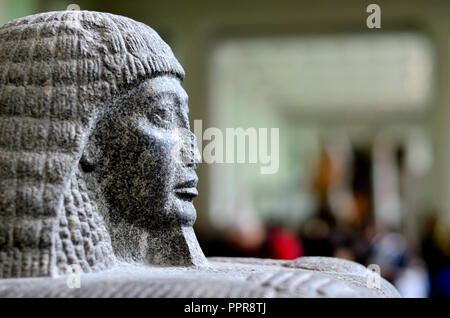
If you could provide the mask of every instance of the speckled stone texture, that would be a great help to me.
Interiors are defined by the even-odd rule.
[[[11,21],[0,28],[0,297],[344,297],[396,297],[399,293],[383,279],[380,288],[367,288],[367,271],[360,265],[342,260],[322,258],[303,258],[290,262],[250,259],[205,258],[192,229],[197,215],[192,200],[197,196],[195,171],[198,154],[195,138],[189,128],[187,96],[181,85],[185,73],[171,50],[152,29],[143,24],[121,16],[90,11],[62,11],[38,14]],[[67,275],[72,265],[78,265],[82,271],[80,288],[71,289],[67,282]]]

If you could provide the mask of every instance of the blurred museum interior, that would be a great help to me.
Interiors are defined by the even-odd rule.
[[[202,120],[202,131],[213,126],[225,132],[227,128],[279,128],[279,169],[274,174],[261,174],[259,163],[201,163],[198,169],[200,194],[195,203],[198,215],[195,229],[206,256],[242,256],[290,259],[302,256],[331,256],[352,259],[365,265],[378,264],[383,276],[390,280],[405,297],[450,297],[450,1],[304,1],[296,0],[278,1],[256,0],[199,1],[45,0],[0,0],[0,24],[19,17],[45,11],[64,10],[72,3],[84,10],[105,11],[130,17],[153,27],[170,46],[187,73],[183,86],[189,95],[190,116],[192,131],[196,120]],[[366,9],[373,2],[381,8],[381,28],[369,29],[365,21],[370,14]],[[204,137],[202,147],[209,143]]]

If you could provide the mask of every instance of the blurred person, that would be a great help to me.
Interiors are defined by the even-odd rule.
[[[354,153],[353,170],[353,176],[351,186],[355,208],[351,211],[352,213],[347,214],[344,220],[345,224],[349,226],[356,231],[363,235],[364,228],[370,223],[373,216],[373,191],[372,168],[372,161],[370,156],[370,152],[363,149],[355,149]]]
[[[325,222],[329,226],[336,226],[336,218],[334,214],[330,205],[329,196],[330,190],[340,177],[330,155],[324,150],[320,155],[319,166],[317,174],[313,182],[314,192],[316,193],[319,204],[319,207],[317,213],[317,217]]]
[[[431,282],[432,290],[432,297],[443,298],[450,298],[450,265],[447,265],[440,271],[436,274]]]
[[[441,297],[450,298],[450,237],[448,229],[441,225],[446,223],[440,221],[438,213],[432,211],[425,221],[421,243],[422,254],[429,272],[430,297]]]
[[[333,256],[333,247],[330,236],[331,230],[329,224],[323,219],[318,217],[312,219],[307,222],[303,230],[302,240],[304,245],[304,251],[306,256]]]
[[[352,261],[355,261],[356,257],[355,253],[353,251],[350,247],[346,247],[340,246],[339,248],[338,246],[334,252],[333,257],[344,259]]]
[[[299,238],[290,230],[275,222],[271,222],[267,225],[255,215],[247,213],[243,213],[235,222],[224,230],[220,232],[219,236],[214,239],[209,239],[200,243],[206,256],[250,257],[292,260],[304,255],[303,246]]]
[[[427,269],[424,261],[416,253],[404,235],[392,229],[392,227],[385,225],[372,225],[367,227],[366,234],[367,239],[371,239],[369,248],[368,257],[366,264],[375,264],[380,266],[381,275],[387,279],[396,286],[403,297],[412,298],[423,298],[429,296],[430,286]]]
[[[345,138],[333,138],[330,140],[326,140],[319,159],[318,169],[313,182],[313,191],[316,195],[318,203],[318,209],[316,215],[305,223],[301,236],[304,244],[305,255],[310,256],[333,256],[333,245],[331,241],[331,235],[344,211],[351,209],[352,199],[349,200],[348,182],[346,182],[348,178],[348,144],[344,142]]]
[[[261,251],[260,257],[265,258],[291,260],[295,259],[299,257],[304,256],[304,250],[303,245],[299,238],[290,230],[279,225],[277,226],[272,224],[267,227],[267,237]]]
[[[382,229],[380,228],[370,244],[370,250],[368,258],[368,263],[379,265],[383,276],[391,282],[394,283],[398,275],[400,270],[406,266],[406,259],[408,251],[408,244],[404,236],[386,227]]]
[[[258,216],[253,213],[242,211],[238,218],[224,229],[216,233],[216,237],[202,240],[200,244],[206,256],[248,257],[259,257],[264,243],[267,237],[267,232],[265,226]]]
[[[367,242],[364,238],[364,227],[370,223],[372,214],[372,197],[371,160],[367,151],[357,149],[353,151],[348,142],[341,142],[337,145],[327,145],[321,155],[318,172],[313,184],[319,203],[317,215],[305,225],[303,236],[306,255],[334,256],[364,262],[367,252]]]
[[[394,284],[397,288],[399,292],[403,297],[408,298],[424,298],[428,297],[429,293],[430,287],[428,279],[428,273],[424,264],[422,260],[418,258],[412,258],[403,269],[400,269],[398,274],[394,281]]]
[[[382,132],[375,138],[372,150],[373,154],[373,159],[374,217],[376,224],[389,226],[391,229],[400,230],[404,221],[403,218],[403,210],[405,208],[402,196],[402,189],[401,184],[405,153],[403,146],[396,141],[392,136]]]

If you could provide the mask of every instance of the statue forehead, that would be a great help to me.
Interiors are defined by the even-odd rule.
[[[179,98],[181,102],[187,102],[188,98],[188,95],[181,85],[181,83],[179,79],[172,76],[162,75],[163,76],[158,76],[147,80],[142,83],[138,88],[146,93],[158,95],[175,95]]]
[[[159,109],[163,108],[175,113],[185,118],[184,121],[189,120],[188,94],[183,88],[179,79],[170,75],[163,75],[151,78],[144,81],[136,87],[133,88],[113,102],[114,106],[111,109],[111,115],[107,117],[111,119],[116,116],[122,116],[126,114],[130,115],[135,114],[143,115],[155,108]],[[190,127],[188,122],[187,127]],[[172,129],[177,128],[172,126]]]

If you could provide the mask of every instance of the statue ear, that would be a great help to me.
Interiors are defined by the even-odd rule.
[[[98,153],[95,146],[93,141],[89,140],[86,145],[84,149],[83,153],[80,159],[80,166],[83,172],[94,172],[98,162]]]

